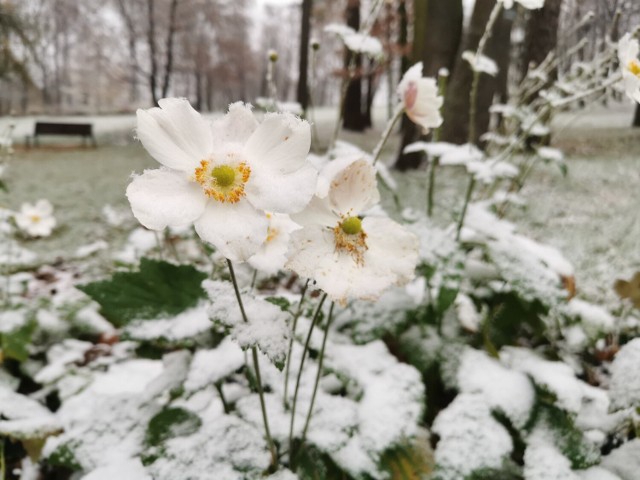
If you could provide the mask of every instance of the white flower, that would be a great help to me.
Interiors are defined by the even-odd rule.
[[[376,170],[367,160],[341,162],[339,158],[329,164],[327,168],[333,168],[336,163],[347,163],[341,170],[334,171],[327,196],[314,196],[307,209],[291,218],[303,225],[303,229],[292,233],[291,238],[290,258],[286,266],[302,276],[311,278],[335,301],[343,303],[349,298],[375,299],[388,287],[394,284],[403,285],[412,280],[418,257],[418,241],[417,237],[386,217],[361,216],[380,200],[376,184]]]
[[[53,207],[49,201],[45,199],[41,199],[34,204],[26,203],[22,204],[20,211],[14,215],[15,222],[19,229],[31,237],[45,237],[50,236],[56,225],[56,221],[53,215]]]
[[[268,234],[266,240],[257,253],[248,259],[248,263],[254,268],[263,272],[269,275],[273,275],[283,268],[287,260],[287,254],[290,238],[292,232],[301,228],[298,224],[291,220],[289,216],[284,214],[275,214],[267,213],[268,223]]]
[[[515,0],[515,2],[520,4],[524,7],[528,9],[541,9],[544,5],[544,0]],[[503,4],[504,8],[508,9],[512,8],[514,4],[514,0],[497,0]]]
[[[328,33],[332,33],[338,35],[344,43],[348,50],[366,55],[373,58],[379,57],[383,57],[383,48],[381,43],[377,38],[356,32],[353,28],[342,24],[329,24],[323,30]]]
[[[498,67],[495,61],[488,57],[484,55],[478,56],[475,52],[469,51],[464,51],[461,58],[468,62],[472,70],[475,72],[485,73],[491,76],[496,76],[498,72]]]
[[[422,63],[419,62],[407,70],[398,85],[397,89],[397,93],[404,105],[405,111],[407,115],[413,122],[422,127],[424,133],[428,133],[429,129],[439,127],[443,120],[439,110],[443,104],[443,98],[438,95],[438,86],[435,78],[422,78]]]
[[[264,212],[291,213],[300,211],[307,205],[315,189],[317,172],[306,160],[310,145],[310,128],[308,123],[290,114],[268,113],[259,125],[249,106],[239,103],[232,104],[225,116],[211,124],[201,117],[185,99],[160,99],[160,108],[137,111],[137,135],[146,149],[163,167],[135,176],[126,190],[135,218],[152,231],[194,223],[196,231],[202,239],[214,245],[223,256],[235,261],[244,261],[257,252],[268,236],[268,222]]]
[[[618,55],[621,67],[626,94],[633,100],[640,103],[640,63],[638,56],[640,49],[638,40],[631,38],[631,34],[627,33],[624,37],[621,38],[618,44]]]

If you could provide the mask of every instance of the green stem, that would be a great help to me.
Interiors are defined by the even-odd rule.
[[[254,368],[256,379],[256,384],[258,391],[266,437],[271,456],[271,467],[275,470],[277,469],[278,461],[277,453],[275,444],[271,436],[268,420],[262,384],[257,351],[255,346],[251,348]],[[232,263],[228,258],[227,262],[232,282],[236,296],[243,320],[245,323],[249,323],[244,307]]]
[[[430,218],[433,213],[434,200],[435,190],[435,183],[436,171],[439,165],[439,157],[435,157],[432,162],[429,174],[429,178],[427,194],[427,214]]]
[[[475,68],[473,68],[473,77],[472,86],[470,92],[470,101],[468,137],[468,143],[474,144],[476,140],[476,133],[477,101],[479,85],[480,72]],[[492,33],[493,27],[499,16],[502,6],[502,2],[497,2],[493,8],[483,34],[480,40],[476,51],[475,58],[476,66],[482,54]]]
[[[6,468],[4,450],[5,443],[4,438],[0,438],[0,480],[5,480],[6,476]]]
[[[388,122],[385,131],[384,131],[380,141],[376,146],[373,152],[373,166],[378,161],[382,152],[384,146],[389,139],[394,127],[397,122],[402,116],[404,112],[404,106],[405,105],[401,104],[397,106],[393,116]]]
[[[291,410],[291,416],[289,434],[289,450],[290,464],[292,464],[294,459],[293,448],[293,435],[297,402],[301,378],[305,361],[309,348],[312,333],[317,322],[324,302],[328,295],[325,293],[320,300],[307,335],[301,358],[299,369],[297,374],[296,383]]]
[[[310,404],[302,434],[300,442],[302,444],[304,443],[310,422],[320,379],[322,372],[326,344],[329,332],[333,317],[333,312],[335,304],[336,303],[332,302],[330,308],[329,314],[321,348],[318,361],[318,368]]]
[[[470,179],[466,193],[463,207],[457,228],[456,236],[456,240],[459,241],[460,239],[461,231],[463,227],[468,205],[470,202],[475,185],[475,177],[472,175],[470,175]]]
[[[301,292],[301,295],[297,310],[293,318],[291,336],[289,343],[288,352],[286,360],[285,373],[283,403],[285,410],[289,410],[288,395],[288,388],[291,358],[294,339],[298,320],[302,311],[302,307],[306,293],[310,281],[308,278]]]

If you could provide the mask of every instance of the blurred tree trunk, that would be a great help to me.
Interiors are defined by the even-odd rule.
[[[412,52],[412,63],[423,62],[423,76],[436,77],[441,67],[452,71],[462,35],[463,19],[463,13],[462,0],[414,0],[414,34]],[[401,170],[405,170],[418,167],[422,159],[422,154],[418,153],[403,155],[402,151],[407,145],[416,141],[423,135],[420,129],[412,122],[405,118],[402,124],[402,140],[395,166]]]
[[[636,106],[635,113],[632,125],[634,127],[640,127],[640,104],[639,104]]]
[[[470,100],[469,95],[473,78],[473,73],[468,63],[461,58],[461,53],[468,50],[475,52],[486,27],[491,12],[496,2],[495,0],[476,0],[469,28],[462,43],[450,81],[444,105],[444,121],[442,129],[442,139],[448,142],[462,144],[468,142],[469,128],[469,114]],[[503,10],[494,27],[493,32],[484,54],[496,61],[500,71],[509,69],[510,32],[513,21],[512,12]],[[489,120],[489,114],[488,110],[499,87],[499,80],[486,74],[481,74],[477,99],[476,138],[472,140],[477,143],[480,136],[487,131]]]
[[[173,70],[174,44],[174,40],[176,32],[177,10],[178,4],[178,0],[171,0],[169,18],[169,26],[166,41],[166,54],[164,76],[162,87],[162,98],[166,97],[168,94],[171,77]]]
[[[530,11],[526,29],[524,57],[524,63],[526,69],[532,64],[538,65],[545,59],[550,52],[554,51],[557,45],[559,22],[562,5],[562,0],[546,0],[543,8]]]
[[[343,125],[344,129],[354,131],[362,131],[366,128],[366,124],[362,106],[362,55],[356,55],[354,60],[355,68],[355,77],[350,82],[347,89],[345,98],[343,115],[344,121]],[[347,25],[357,31],[360,27],[360,0],[348,0],[347,4],[346,15]],[[345,69],[347,70],[352,61],[352,53],[347,51],[345,62]]]
[[[310,26],[313,0],[303,0],[302,4],[301,23],[301,32],[299,56],[299,77],[297,89],[297,100],[305,113],[307,109],[309,102],[308,73],[309,56]]]

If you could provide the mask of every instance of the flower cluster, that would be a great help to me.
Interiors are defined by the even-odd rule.
[[[159,108],[138,111],[138,137],[150,154],[164,166],[134,177],[126,190],[134,215],[145,227],[154,230],[193,224],[201,239],[213,245],[221,255],[233,261],[248,261],[254,268],[273,274],[285,266],[299,274],[312,279],[335,301],[345,302],[347,298],[375,298],[390,285],[407,283],[412,278],[417,260],[418,242],[414,235],[386,217],[365,217],[365,212],[379,202],[376,180],[376,170],[369,159],[344,158],[331,161],[320,173],[307,160],[310,144],[310,128],[307,122],[287,113],[268,113],[259,123],[249,106],[239,103],[232,104],[224,118],[209,123],[183,99],[164,99],[159,102]],[[425,128],[440,125],[438,98],[425,106],[423,78],[406,87],[416,93],[407,107],[407,112]]]
[[[622,71],[623,81],[626,93],[632,100],[640,103],[640,60],[638,57],[640,50],[640,46],[638,40],[632,38],[631,34],[627,33],[618,43],[618,56]]]

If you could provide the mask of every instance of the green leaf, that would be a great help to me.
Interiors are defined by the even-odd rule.
[[[66,468],[73,471],[81,470],[82,467],[76,458],[70,443],[66,443],[61,445],[52,452],[47,459],[47,463],[52,466]]]
[[[443,315],[451,306],[454,302],[457,296],[458,292],[458,288],[451,288],[442,286],[439,291],[437,299],[436,308],[439,315]]]
[[[123,326],[133,319],[151,319],[166,315],[176,315],[197,304],[199,300],[206,296],[200,284],[208,275],[189,265],[176,265],[162,261],[143,258],[138,272],[116,272],[111,279],[83,285],[78,288],[100,304],[102,314],[117,327]]]
[[[145,443],[149,446],[158,446],[168,439],[176,437],[189,435],[197,431],[201,427],[202,422],[199,416],[194,413],[182,408],[166,408],[154,416],[150,421],[148,425],[145,437]]]
[[[283,297],[266,297],[265,300],[279,307],[283,311],[288,312],[291,305],[291,304],[288,299],[287,299]]]
[[[7,333],[0,334],[0,346],[4,357],[14,359],[20,362],[22,362],[28,359],[29,355],[28,347],[36,327],[35,321],[29,321],[26,324],[19,328]]]
[[[5,182],[1,179],[0,180],[0,191],[8,192],[9,191],[7,186]]]

